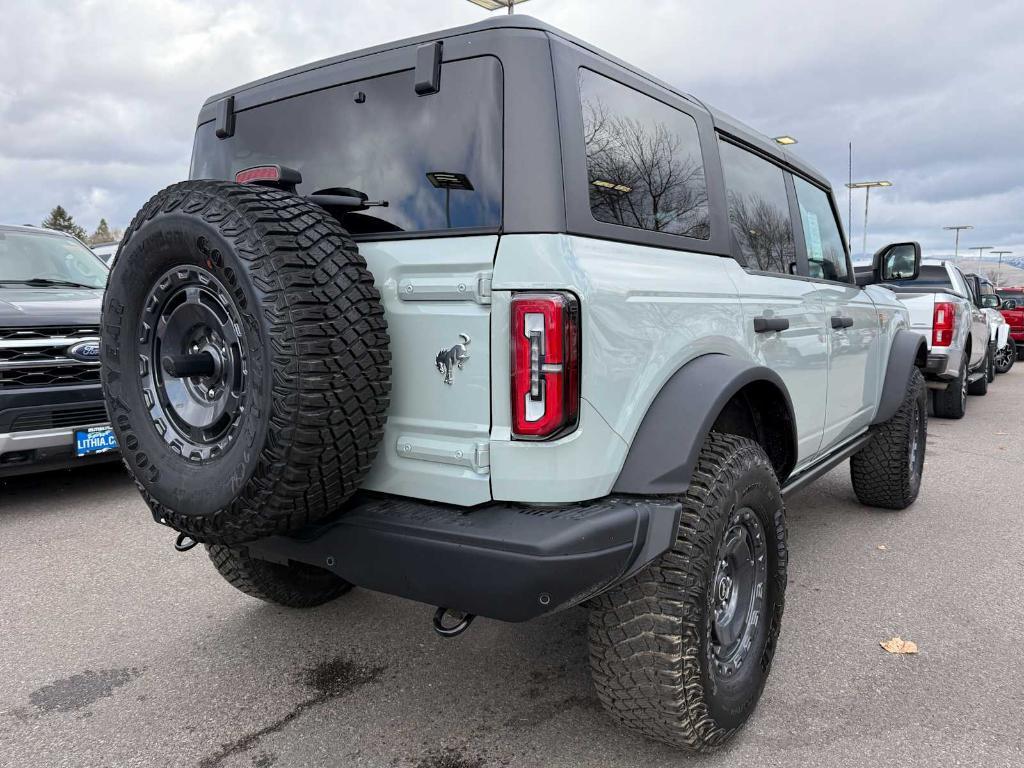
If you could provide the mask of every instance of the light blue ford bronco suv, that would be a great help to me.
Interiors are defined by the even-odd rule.
[[[883,256],[857,285],[828,181],[783,148],[697,100],[547,25],[515,15],[302,66],[213,97],[200,110],[189,179],[161,191],[136,214],[113,263],[102,317],[102,374],[110,416],[129,469],[157,521],[179,531],[179,549],[201,541],[224,579],[247,594],[295,608],[323,604],[357,585],[435,605],[434,628],[454,637],[477,615],[518,622],[582,604],[590,610],[590,656],[597,693],[612,718],[658,740],[703,751],[724,743],[749,717],[766,682],[779,635],[787,580],[785,497],[850,458],[853,490],[868,505],[900,510],[913,502],[920,486],[926,440],[925,339],[909,330],[908,313],[881,283],[917,273],[920,248],[898,268]]]

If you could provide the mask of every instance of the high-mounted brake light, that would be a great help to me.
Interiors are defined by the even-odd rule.
[[[955,315],[956,305],[949,302],[936,302],[934,306],[932,331],[932,346],[948,346],[952,343],[955,326]]]
[[[235,182],[242,184],[259,184],[286,189],[293,191],[298,184],[302,182],[301,173],[295,169],[279,165],[252,166],[235,173]]]
[[[580,397],[580,325],[578,300],[569,293],[515,293],[511,303],[511,373],[512,425],[513,437],[521,439],[540,439],[558,437],[574,428],[578,422]]]

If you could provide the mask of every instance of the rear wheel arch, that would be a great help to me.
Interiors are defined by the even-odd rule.
[[[878,408],[871,424],[876,425],[886,422],[894,416],[903,401],[913,368],[925,369],[927,362],[927,342],[922,334],[905,329],[900,329],[896,333],[891,344],[882,386],[878,401]],[[969,361],[969,352],[965,352],[966,358]]]
[[[686,491],[706,437],[712,431],[726,432],[751,438],[762,446],[772,462],[781,484],[792,470],[796,459],[797,435],[791,399],[783,381],[775,371],[751,361],[723,354],[709,354],[693,359],[680,368],[668,379],[650,405],[632,441],[625,461],[613,488],[613,492],[640,494],[678,494]]]

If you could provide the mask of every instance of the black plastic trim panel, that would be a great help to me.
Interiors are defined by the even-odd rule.
[[[391,497],[359,496],[337,520],[290,537],[272,537],[247,545],[250,555],[275,562],[300,562],[322,567],[361,587],[504,621],[522,621],[578,604],[631,575],[665,552],[675,540],[682,506],[675,500],[614,496],[564,507],[531,507],[498,502],[471,509]]]

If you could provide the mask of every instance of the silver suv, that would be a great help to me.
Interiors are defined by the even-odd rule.
[[[543,23],[519,15],[370,49],[292,70],[211,98],[199,113],[190,180],[165,188],[137,213],[113,265],[104,307],[102,356],[107,402],[128,465],[157,521],[179,530],[178,547],[202,541],[223,577],[249,595],[297,608],[322,604],[359,585],[432,604],[436,631],[452,637],[477,615],[518,622],[584,603],[590,608],[591,663],[597,692],[613,718],[657,739],[702,751],[722,744],[749,718],[768,676],[783,614],[787,559],[784,498],[849,458],[854,491],[865,504],[900,510],[913,502],[920,486],[926,435],[925,343],[890,290],[855,282],[829,181],[793,154],[705,104]],[[864,284],[916,275],[921,249],[896,271],[880,261]]]

